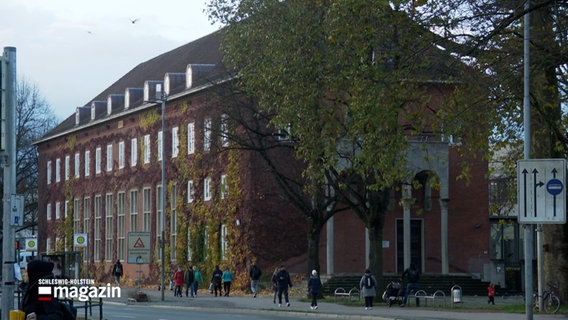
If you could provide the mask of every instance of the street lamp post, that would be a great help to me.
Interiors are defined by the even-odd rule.
[[[162,130],[161,149],[161,216],[161,240],[160,244],[161,252],[161,258],[162,262],[161,267],[161,301],[165,300],[165,234],[165,112],[166,100],[167,100],[165,91],[161,88],[161,123]]]

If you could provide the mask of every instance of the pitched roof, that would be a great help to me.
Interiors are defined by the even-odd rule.
[[[107,101],[108,95],[120,94],[124,94],[126,88],[142,88],[146,80],[163,80],[166,73],[173,72],[177,73],[184,72],[189,64],[214,64],[215,68],[212,74],[220,78],[224,73],[224,66],[222,65],[220,47],[222,37],[225,31],[223,29],[164,53],[149,60],[141,63],[128,72],[84,105],[89,107],[93,101]],[[50,139],[77,127],[75,120],[75,112],[41,138],[41,140],[36,143]],[[113,110],[113,115],[120,114],[121,110]],[[105,117],[97,117],[97,119]]]

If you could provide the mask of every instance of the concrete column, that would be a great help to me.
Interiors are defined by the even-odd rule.
[[[411,223],[410,210],[412,203],[412,185],[408,183],[403,184],[402,196],[403,208],[404,211],[403,216],[403,253],[404,269],[409,268],[411,261]]]
[[[449,199],[440,199],[441,215],[441,264],[441,273],[445,275],[449,273],[449,257],[448,234],[448,205]]]
[[[326,226],[326,262],[327,266],[326,267],[328,276],[332,276],[334,273],[334,218],[333,216],[327,221]]]

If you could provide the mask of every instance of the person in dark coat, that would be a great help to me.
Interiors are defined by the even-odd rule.
[[[403,307],[407,304],[408,297],[411,293],[415,293],[419,290],[419,286],[418,281],[419,283],[420,274],[419,270],[416,268],[415,264],[411,263],[409,267],[403,272],[402,277],[407,279],[407,283],[405,295],[402,302],[401,307]],[[416,298],[417,306],[419,306],[419,300]]]
[[[276,282],[278,293],[278,298],[279,302],[278,306],[280,307],[282,303],[282,295],[284,294],[285,301],[287,306],[289,307],[290,305],[288,292],[289,288],[292,288],[292,284],[289,273],[288,273],[284,265],[282,265],[279,271],[276,275]]]
[[[24,295],[22,305],[22,309],[26,315],[26,319],[41,320],[64,320],[64,314],[59,304],[58,300],[54,299],[44,300],[38,300],[39,295],[38,290],[39,285],[38,282],[41,279],[54,279],[53,274],[54,264],[51,262],[39,260],[33,260],[27,266],[27,270],[29,286]]]
[[[217,295],[222,296],[222,291],[221,287],[222,281],[222,272],[219,267],[217,264],[212,274],[211,282],[212,284],[215,297],[217,297]]]
[[[120,285],[120,281],[122,276],[123,276],[123,267],[120,261],[121,260],[117,260],[115,264],[113,266],[112,273],[114,277],[116,285]]]
[[[253,294],[253,297],[256,298],[257,296],[258,286],[259,280],[262,274],[262,272],[260,268],[256,263],[257,262],[253,262],[251,268],[250,266],[249,274],[251,281],[251,290]]]
[[[192,289],[195,277],[194,276],[194,271],[192,266],[191,267],[191,264],[185,272],[184,277],[184,281],[186,286],[185,293],[186,297],[191,296],[191,298],[194,298],[194,293]]]
[[[309,280],[308,281],[308,290],[312,300],[311,299],[311,304],[310,308],[313,310],[317,310],[318,309],[317,300],[318,295],[321,289],[322,285],[321,281],[316,270],[312,270],[312,272]]]

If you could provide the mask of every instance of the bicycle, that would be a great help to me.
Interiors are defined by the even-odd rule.
[[[543,291],[542,299],[543,303],[543,311],[547,313],[555,313],[559,310],[560,306],[560,300],[556,294],[555,295],[554,289],[558,288],[557,286],[549,283],[547,290]],[[533,296],[534,309],[538,311],[539,309],[539,298],[537,292]]]

